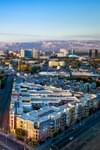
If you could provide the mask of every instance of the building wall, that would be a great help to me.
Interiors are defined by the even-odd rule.
[[[28,134],[28,138],[32,138],[33,141],[37,143],[41,141],[45,141],[48,137],[53,137],[55,133],[56,133],[60,130],[64,130],[66,126],[69,127],[73,124],[78,120],[82,119],[83,117],[87,117],[89,114],[89,110],[94,107],[98,108],[98,103],[95,98],[87,100],[85,99],[84,98],[83,102],[77,103],[74,104],[69,106],[65,105],[63,106],[64,108],[56,112],[55,112],[48,117],[47,115],[47,120],[41,120],[42,118],[39,120],[37,117],[37,121],[33,121],[26,119],[22,118],[21,116],[17,116],[13,114],[10,114],[10,131],[13,132],[16,128],[20,128],[26,130]]]
[[[65,65],[65,61],[54,60],[50,60],[48,64],[50,66],[48,67],[53,67],[64,66]]]

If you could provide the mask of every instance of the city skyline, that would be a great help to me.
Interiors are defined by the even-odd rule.
[[[4,0],[0,2],[0,18],[1,22],[0,27],[0,41],[14,41],[26,41],[26,42],[38,40],[68,40],[72,39],[85,40],[89,39],[90,40],[100,40],[100,32],[99,28],[100,24],[100,15],[99,17],[100,9],[100,1],[98,0],[68,0],[33,0],[14,0],[16,1],[10,0]]]

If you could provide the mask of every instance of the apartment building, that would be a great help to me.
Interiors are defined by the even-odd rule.
[[[35,143],[37,143],[41,141],[45,141],[48,137],[52,137],[61,130],[63,130],[67,127],[69,127],[75,123],[76,121],[80,121],[83,118],[88,116],[90,112],[91,109],[92,111],[95,107],[97,109],[100,103],[95,94],[83,94],[78,98],[67,93],[69,96],[66,95],[66,91],[56,89],[52,88],[48,88],[46,87],[44,88],[38,85],[39,86],[37,86],[33,84],[27,85],[29,84],[24,83],[24,87],[23,85],[19,86],[14,85],[11,102],[10,108],[9,125],[10,132],[15,134],[16,129],[19,128],[26,131],[27,133],[27,138],[31,138]],[[64,102],[60,104],[62,105],[56,105],[55,107],[53,102],[52,105],[43,105],[42,107],[37,110],[32,109],[32,102],[34,101],[38,103],[38,102],[45,103],[42,101],[44,101],[48,104],[49,104],[48,101],[58,101],[62,101]],[[35,98],[39,98],[39,102],[37,99]],[[15,87],[17,87],[17,91],[16,89]]]

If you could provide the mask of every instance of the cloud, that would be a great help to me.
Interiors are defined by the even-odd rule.
[[[14,42],[12,41],[16,42],[19,41],[17,42],[22,41],[20,42],[24,41],[27,42],[31,41],[29,42],[40,40],[38,41],[45,40],[100,40],[100,36],[99,32],[98,34],[93,34],[87,35],[89,34],[85,35],[86,34],[82,35],[67,35],[67,32],[65,35],[61,34],[63,35],[58,34],[60,35],[44,35],[34,34],[14,33],[0,32],[0,41],[10,41]],[[48,47],[50,43],[46,46]]]
[[[11,36],[30,36],[31,37],[35,36],[36,37],[40,35],[28,34],[16,33],[2,33],[1,31],[0,35]]]

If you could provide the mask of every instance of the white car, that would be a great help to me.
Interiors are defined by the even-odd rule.
[[[74,138],[75,137],[69,137],[69,139],[71,142]]]

